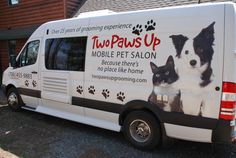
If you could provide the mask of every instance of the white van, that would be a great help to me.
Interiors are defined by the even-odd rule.
[[[164,136],[192,141],[213,143],[214,142],[231,142],[235,140],[236,133],[235,124],[236,80],[236,13],[235,3],[210,3],[204,4],[146,10],[121,13],[111,13],[107,15],[81,17],[45,23],[34,32],[16,58],[12,57],[10,67],[4,72],[3,82],[9,105],[13,110],[26,109],[78,122],[119,132],[123,131],[127,139],[135,146],[142,149],[149,149],[161,144]]]

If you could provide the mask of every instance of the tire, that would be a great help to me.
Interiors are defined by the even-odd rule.
[[[127,140],[138,149],[147,150],[153,149],[158,145],[160,144],[161,138],[161,129],[158,121],[157,120],[151,113],[143,111],[135,111],[128,114],[128,115],[125,119],[123,128],[124,130],[124,134]]]
[[[14,87],[10,88],[7,92],[7,102],[9,107],[14,111],[20,111],[21,109],[21,107],[23,104],[22,100],[17,90],[15,89],[17,88],[12,88]]]

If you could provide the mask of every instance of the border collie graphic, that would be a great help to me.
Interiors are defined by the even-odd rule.
[[[153,74],[153,90],[148,99],[149,102],[155,104],[165,111],[174,112],[183,112],[184,114],[204,116],[207,117],[208,110],[211,110],[212,103],[206,97],[204,92],[207,92],[207,88],[212,88],[213,72],[211,65],[212,60],[214,52],[213,46],[214,40],[214,29],[215,21],[205,28],[203,28],[197,36],[193,37],[189,35],[178,34],[169,36],[172,40],[176,53],[175,60],[171,55],[167,60],[166,65],[158,67],[154,64],[152,62],[150,63]]]
[[[203,29],[202,30],[197,36],[192,39],[194,40],[190,40],[189,37],[181,34],[179,35],[171,35],[170,38],[172,38],[172,41],[176,50],[176,57],[181,60],[181,59],[185,57],[182,56],[187,56],[191,60],[187,61],[190,63],[185,63],[185,66],[190,66],[192,70],[193,69],[195,68],[199,68],[201,73],[200,75],[201,82],[199,83],[201,87],[204,87],[211,83],[212,72],[211,63],[214,52],[213,48],[214,36],[214,26],[215,22],[213,22],[207,27]]]

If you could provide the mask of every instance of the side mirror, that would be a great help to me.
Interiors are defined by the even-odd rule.
[[[14,68],[17,66],[16,59],[16,55],[10,55],[10,66]]]

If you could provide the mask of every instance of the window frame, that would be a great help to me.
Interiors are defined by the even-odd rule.
[[[84,72],[85,70],[85,65],[87,49],[88,40],[88,36],[76,36],[74,37],[67,37],[53,38],[49,38],[45,40],[45,49],[44,54],[45,52],[44,59],[44,65],[47,70],[64,71],[70,72],[68,71],[77,72]],[[51,61],[58,62],[54,60],[58,59],[57,58],[56,56],[60,53],[60,49],[64,46],[61,45],[65,44],[62,42],[66,42],[63,40],[67,40],[69,39],[71,40],[76,39],[77,37],[78,42],[79,42],[83,45],[79,45],[79,48],[81,48],[83,53],[79,53],[78,54],[79,50],[76,51],[78,51],[76,57],[78,61],[79,54],[80,55],[82,55],[81,64],[80,63],[76,66],[78,66],[78,69],[74,68],[71,68],[71,65],[68,64],[69,62],[68,61],[71,56],[72,58],[72,53],[67,53],[66,55],[67,59],[67,65],[69,67],[65,67],[61,69],[59,68],[55,68],[58,66],[53,64],[59,64],[57,63],[49,63],[49,61]],[[57,44],[59,45],[55,47],[55,51],[57,52],[52,53],[50,48],[55,44]],[[56,59],[52,60],[50,59],[52,54],[54,54],[55,57],[54,58]],[[47,41],[48,42],[53,42],[48,45]],[[53,40],[57,40],[54,44],[54,41]],[[70,43],[70,47],[72,44],[73,43]],[[49,65],[53,65],[52,67]],[[70,52],[74,50],[69,51]],[[60,40],[62,41],[59,41]]]
[[[17,40],[13,39],[9,40],[8,41],[8,54],[9,56],[17,54],[16,53],[16,48]]]
[[[24,47],[17,58],[16,62],[17,64],[17,68],[19,68],[27,66],[33,65],[37,63],[39,53],[40,45],[40,40],[31,40],[33,41],[28,42]],[[29,47],[28,49],[30,43],[35,42],[37,42],[38,41],[39,49],[38,47],[37,57],[34,63],[32,64],[28,64],[22,65],[22,59],[21,61],[22,57],[22,56],[25,52],[26,55],[24,57],[25,59],[24,59],[26,63],[26,60],[28,57],[28,51]]]
[[[20,4],[20,0],[17,0],[18,2],[14,4],[13,5],[12,0],[8,0],[8,5],[11,6],[15,6]]]

